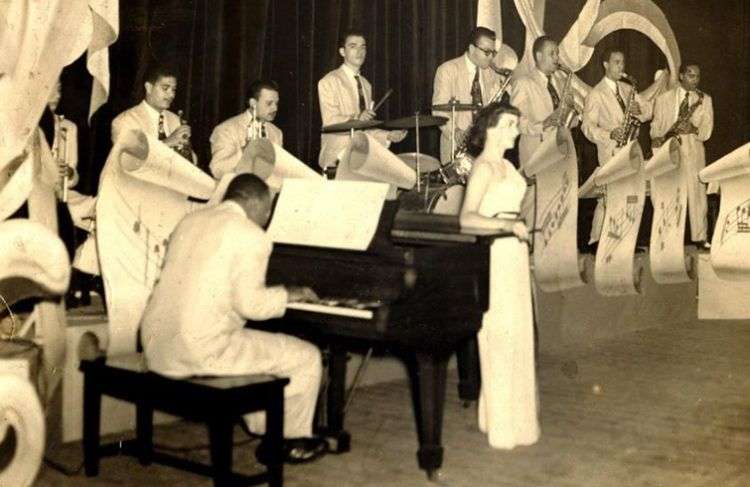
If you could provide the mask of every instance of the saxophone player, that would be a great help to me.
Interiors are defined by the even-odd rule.
[[[678,137],[680,142],[679,150],[681,158],[680,170],[687,183],[687,201],[691,241],[704,243],[707,239],[707,203],[705,186],[698,178],[698,172],[706,166],[704,142],[710,138],[713,127],[713,109],[711,97],[698,89],[700,81],[700,66],[692,61],[681,64],[679,72],[679,82],[678,86],[661,94],[655,100],[650,134],[654,148],[660,146],[672,136]]]
[[[585,100],[582,120],[582,130],[585,136],[597,146],[598,160],[599,167],[603,165],[617,152],[618,142],[626,137],[625,119],[626,111],[641,122],[651,119],[652,109],[651,104],[634,91],[632,86],[622,81],[625,68],[625,56],[621,50],[611,48],[604,51],[602,58],[604,73],[602,80],[590,91]],[[594,214],[589,243],[597,243],[603,226],[604,210],[603,203],[600,198]]]

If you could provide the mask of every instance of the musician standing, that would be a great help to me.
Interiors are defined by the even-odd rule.
[[[471,31],[466,52],[458,57],[445,62],[438,67],[434,78],[433,105],[445,104],[453,99],[462,104],[487,104],[500,86],[500,77],[489,67],[497,52],[495,48],[496,33],[486,27],[477,27]],[[441,133],[440,146],[441,162],[446,163],[453,160],[451,136],[452,125],[451,112],[433,111],[434,115],[449,117],[448,122],[440,127]],[[474,115],[469,111],[461,111],[455,113],[455,147],[459,146],[463,140],[466,132],[471,125]]]
[[[240,114],[229,119],[216,126],[212,133],[210,138],[212,157],[210,164],[211,173],[217,178],[221,178],[224,174],[233,170],[241,158],[243,149],[250,140],[265,138],[276,145],[283,146],[283,132],[271,122],[276,118],[280,98],[278,85],[273,81],[260,79],[251,83],[247,92],[247,102],[248,108]]]
[[[610,48],[603,52],[602,63],[605,73],[601,81],[590,91],[585,100],[582,127],[582,131],[589,140],[597,145],[598,162],[601,167],[617,152],[617,141],[624,137],[625,125],[625,113],[628,108],[628,101],[633,97],[629,108],[630,114],[642,122],[649,120],[652,114],[652,105],[637,93],[631,93],[633,89],[631,85],[621,81],[625,68],[625,57],[622,51]],[[604,208],[601,198],[597,204],[593,220],[589,243],[598,242],[603,225],[604,213]]]
[[[374,119],[376,114],[373,110],[372,90],[371,83],[360,73],[366,57],[366,39],[360,31],[352,30],[344,33],[340,39],[338,52],[344,61],[340,67],[326,74],[318,83],[318,92],[322,122],[323,126],[345,122],[353,119],[366,121]],[[350,140],[349,134],[322,134],[319,158],[319,165],[327,173],[334,171]],[[386,147],[392,142],[401,142],[406,136],[406,130],[389,131],[379,130],[368,130],[369,134]]]
[[[694,63],[683,63],[679,72],[679,85],[657,97],[654,103],[653,117],[650,134],[654,148],[666,143],[665,136],[678,136],[680,141],[679,151],[681,158],[680,171],[686,181],[688,209],[692,242],[705,242],[707,238],[707,208],[706,187],[698,178],[699,171],[705,167],[705,155],[704,142],[710,138],[713,128],[713,109],[711,97],[698,89],[700,81],[700,66]]]
[[[145,357],[150,370],[167,376],[271,374],[290,378],[290,382],[284,390],[284,438],[295,440],[287,442],[287,460],[298,462],[313,459],[323,453],[324,440],[312,437],[312,424],[322,371],[320,351],[315,346],[292,336],[245,328],[246,320],[266,320],[283,316],[287,303],[318,298],[310,288],[266,286],[266,271],[273,244],[263,229],[271,214],[271,198],[266,184],[255,175],[241,173],[230,182],[222,203],[217,206],[199,210],[185,217],[171,235],[161,274],[144,312],[141,327]],[[256,433],[264,433],[263,415],[252,414],[245,417],[248,427]]]
[[[168,146],[176,150],[184,146],[191,136],[191,127],[176,114],[168,110],[175,99],[178,84],[175,71],[163,65],[154,65],[147,70],[144,83],[145,93],[143,101],[137,105],[121,113],[112,121],[111,132],[113,144],[125,130],[142,130],[145,134],[156,137]],[[192,157],[194,164],[196,161],[196,157],[193,152]]]

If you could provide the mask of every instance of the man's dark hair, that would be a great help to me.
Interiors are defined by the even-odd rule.
[[[488,38],[495,42],[496,38],[496,33],[492,30],[486,27],[478,26],[470,32],[468,41],[470,45],[476,46],[480,39],[484,37]]]
[[[172,77],[177,78],[177,70],[170,66],[162,64],[151,64],[147,69],[144,77],[144,81],[154,84],[162,77]]]
[[[232,200],[238,202],[250,201],[259,202],[270,197],[269,189],[265,182],[255,175],[247,173],[242,173],[234,177],[229,184],[222,201]]]
[[[692,66],[696,67],[700,70],[700,65],[696,62],[693,60],[687,60],[682,63],[679,69],[679,74],[685,74],[687,70],[687,68]]]
[[[601,57],[601,61],[602,63],[607,62],[609,62],[611,57],[613,53],[621,53],[624,57],[624,52],[621,48],[617,47],[607,47],[602,53]]]
[[[266,79],[257,79],[249,84],[246,94],[246,100],[249,100],[251,98],[258,100],[260,94],[263,89],[273,90],[274,91],[279,92],[279,88],[277,83],[272,80]]]
[[[351,29],[348,29],[343,32],[339,38],[338,43],[338,48],[345,48],[347,38],[354,36],[359,37],[366,38],[362,30],[354,28]]]
[[[557,43],[554,39],[547,35],[542,35],[535,39],[532,48],[532,54],[535,61],[536,61],[536,53],[543,51],[544,45],[548,42],[553,43]]]

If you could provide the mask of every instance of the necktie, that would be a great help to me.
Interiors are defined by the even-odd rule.
[[[552,82],[551,75],[547,75],[547,88],[552,99],[553,109],[557,109],[560,104],[560,99],[558,94]]]
[[[267,135],[265,123],[261,123],[261,138],[265,139],[266,137],[267,139]]]
[[[470,92],[473,105],[482,105],[482,95],[479,75],[479,71],[478,67],[475,71],[475,75],[472,83]],[[475,118],[476,116],[477,110],[472,111],[472,117]]]
[[[619,85],[616,84],[615,96],[624,114],[626,110],[626,105],[622,97],[621,96],[619,89]]]
[[[686,92],[684,97],[679,107],[678,117],[683,119],[686,115],[689,109],[689,92]]]
[[[167,138],[167,136],[165,130],[165,126],[163,113],[159,112],[158,127],[158,140],[163,140]]]
[[[359,75],[354,76],[356,83],[357,87],[358,97],[359,108],[360,112],[366,110],[366,106],[364,93],[362,84]]]

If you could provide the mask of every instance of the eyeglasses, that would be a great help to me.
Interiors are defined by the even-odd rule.
[[[475,44],[474,43],[474,47],[479,50],[487,56],[491,56],[494,57],[497,53],[499,51],[492,49],[485,49],[480,47]]]

